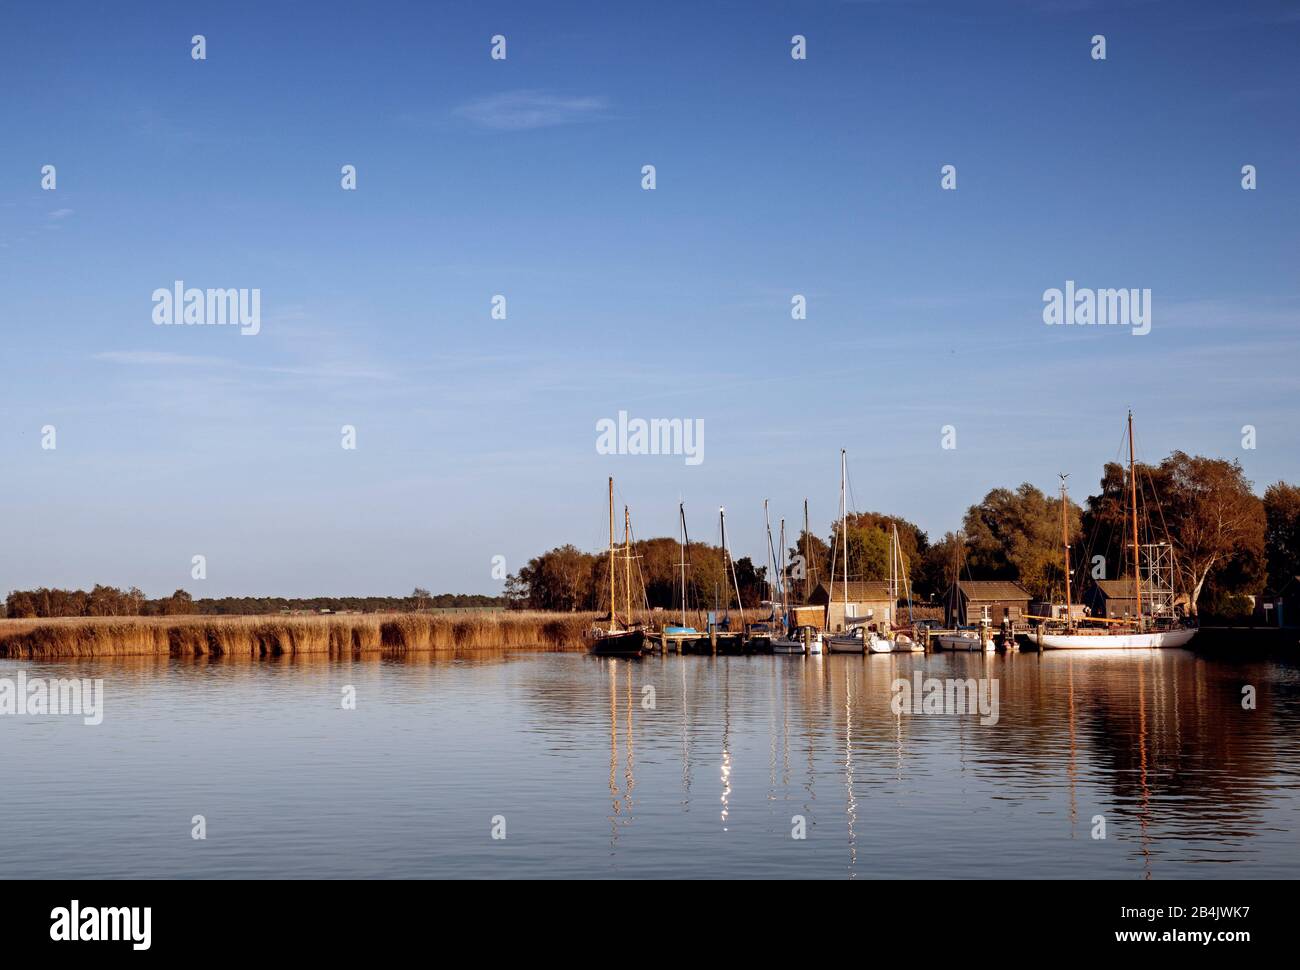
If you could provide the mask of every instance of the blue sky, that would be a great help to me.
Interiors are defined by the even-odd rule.
[[[1081,498],[1119,447],[1126,407],[1136,410],[1141,455],[1156,461],[1174,448],[1240,459],[1255,485],[1300,480],[1300,178],[1300,13],[1288,3],[918,2],[645,4],[8,4],[0,15],[0,324],[6,360],[0,390],[0,588],[107,583],[202,595],[496,591],[490,557],[504,555],[509,569],[556,543],[603,544],[605,477],[611,473],[641,535],[672,533],[680,495],[699,539],[716,537],[716,508],[725,503],[736,551],[762,557],[762,501],[794,521],[806,496],[823,533],[837,504],[839,447],[848,448],[856,507],[903,514],[938,537],[991,487],[1029,482],[1050,489],[1065,470]],[[262,331],[153,325],[151,293],[180,279],[192,286],[261,288]],[[1046,327],[1041,294],[1070,278],[1081,286],[1151,288],[1152,329]],[[596,454],[595,423],[618,414],[704,420],[706,458]],[[358,191],[340,189],[341,165],[357,165]],[[957,191],[939,189],[943,164],[957,166]],[[789,57],[794,33],[808,37],[807,61]],[[490,319],[492,295],[508,297],[508,319]],[[208,557],[208,579],[190,579],[192,555]],[[807,295],[808,319],[790,319],[794,293]],[[1259,189],[1241,189],[1243,164],[1257,166]],[[40,190],[44,164],[57,165],[57,190]],[[488,57],[495,33],[507,36],[507,60]],[[340,448],[341,425],[357,427],[357,450]],[[1090,37],[1106,35],[1107,60],[1090,58]],[[191,35],[207,37],[207,60],[191,59]],[[642,165],[657,166],[657,189],[641,190]],[[57,449],[41,449],[42,426],[57,427]],[[1257,449],[1240,447],[1244,424],[1257,427]],[[957,449],[939,447],[947,424],[957,426]]]

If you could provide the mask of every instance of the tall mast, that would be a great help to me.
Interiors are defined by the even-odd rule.
[[[1063,473],[1059,475],[1061,482],[1060,488],[1061,502],[1061,519],[1067,613],[1067,630],[1073,627],[1070,577],[1071,573],[1068,534],[1068,520],[1067,516],[1068,496],[1066,481],[1069,473]]]
[[[776,560],[770,525],[770,519],[768,509],[769,503],[767,499],[764,500],[764,512],[765,524],[769,554],[769,562],[774,574],[776,569]],[[767,583],[770,601],[775,601],[774,593],[775,589],[772,576],[770,574]]]
[[[891,599],[888,618],[892,628],[894,624],[894,613],[897,607],[897,601],[899,597],[899,575],[901,571],[901,552],[896,523],[892,527],[891,544],[891,568],[890,593]]]
[[[613,480],[612,476],[608,479],[609,487],[609,566],[611,629],[614,627],[616,620],[614,540],[614,517]]]
[[[784,519],[782,518],[780,522],[780,545],[781,549],[779,570],[782,606],[782,620],[783,624],[785,620],[785,615],[788,610],[788,600],[786,587],[785,564],[785,532]]]
[[[679,502],[679,514],[681,534],[681,560],[680,564],[681,572],[681,582],[682,626],[686,627],[686,558],[686,544],[684,503]]]
[[[846,494],[845,490],[846,478],[846,451],[842,449],[840,502],[841,506],[841,541],[844,553],[843,578],[844,626],[847,631],[848,625],[848,547]]]
[[[1137,609],[1137,622],[1139,633],[1143,627],[1143,618],[1141,594],[1140,555],[1138,533],[1136,480],[1131,408],[1128,413],[1128,431],[1130,458],[1130,482],[1132,522],[1134,583]]]
[[[730,553],[725,530],[725,507],[720,507],[720,514],[721,536],[725,558],[729,566],[738,608],[742,631],[744,628],[744,618],[743,605],[736,575],[734,560]]]
[[[808,503],[805,497],[804,504],[804,576],[802,590],[802,600],[806,603],[809,599],[809,590],[810,568],[814,568],[810,558],[810,547],[809,524]]]
[[[627,622],[630,626],[632,622],[630,567],[632,556],[632,551],[630,543],[630,514],[627,506],[625,506],[625,541],[624,545],[625,559],[625,598],[627,614]]]

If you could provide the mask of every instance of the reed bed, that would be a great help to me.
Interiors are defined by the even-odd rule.
[[[226,616],[112,617],[0,620],[0,657],[19,659],[126,656],[236,656],[259,657],[316,654],[352,655],[371,652],[463,651],[536,648],[571,650],[585,649],[584,635],[596,614],[559,614],[539,612],[476,612],[460,612],[303,616]]]
[[[266,657],[308,655],[358,655],[367,653],[464,652],[510,649],[584,650],[590,645],[584,635],[598,617],[596,613],[502,612],[446,612],[303,616],[231,616],[197,615],[158,617],[102,617],[47,619],[0,619],[0,658],[33,660],[84,657],[145,656],[181,657],[194,656]],[[642,613],[638,619],[653,626],[681,621],[679,612]],[[687,623],[706,630],[706,613],[688,610]],[[746,622],[762,618],[759,610],[745,610]],[[731,610],[732,630],[740,630],[740,614]],[[931,608],[914,609],[915,617],[942,612]]]

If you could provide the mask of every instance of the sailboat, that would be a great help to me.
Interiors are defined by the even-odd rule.
[[[629,510],[624,508],[625,528],[624,544],[621,548],[615,546],[614,520],[613,477],[609,477],[609,580],[610,614],[604,626],[596,625],[590,632],[590,638],[594,641],[591,653],[599,655],[626,656],[640,656],[645,648],[646,635],[644,626],[634,621],[631,598],[631,572],[632,548]],[[621,620],[616,610],[615,573],[616,547],[623,550],[625,587],[624,592],[625,610]]]
[[[929,640],[935,650],[968,651],[983,651],[990,652],[996,649],[992,634],[987,624],[982,622],[977,629],[961,628],[934,636]],[[965,541],[963,533],[957,533],[957,546],[954,550],[953,565],[953,587],[955,590],[960,583],[963,565],[966,569],[967,579],[971,578],[968,564],[964,563]],[[956,611],[950,611],[955,619]]]
[[[781,520],[780,543],[781,552],[777,575],[781,577],[782,630],[770,640],[773,653],[790,654],[820,653],[822,646],[822,635],[820,630],[810,625],[801,625],[790,629],[789,624],[789,611],[785,555],[785,536],[784,519]],[[805,522],[805,536],[807,533],[807,526]]]
[[[1154,629],[1148,628],[1152,624],[1161,624],[1160,618],[1152,617],[1150,623],[1143,612],[1141,566],[1138,526],[1135,457],[1132,413],[1130,409],[1128,417],[1130,512],[1136,616],[1134,621],[1112,619],[1100,617],[1083,617],[1078,622],[1111,624],[1111,629],[1093,630],[1076,628],[1071,606],[1069,582],[1070,571],[1068,533],[1064,516],[1066,492],[1062,476],[1063,537],[1066,583],[1067,611],[1065,632],[1048,632],[1040,621],[1037,631],[1028,635],[1029,639],[1041,649],[1138,649],[1185,646],[1196,635],[1196,627],[1174,626],[1170,621]],[[1120,630],[1119,626],[1128,626],[1133,628]]]
[[[886,618],[887,631],[883,636],[872,632],[868,637],[868,648],[874,653],[908,652],[916,652],[924,650],[921,644],[915,640],[908,629],[895,629],[892,613],[903,591],[900,587],[906,587],[909,615],[910,621],[911,609],[910,585],[907,580],[903,556],[896,523],[892,528],[889,590],[891,615]]]
[[[770,578],[767,582],[768,596],[760,605],[768,610],[768,616],[745,626],[745,646],[748,651],[757,652],[765,652],[771,649],[772,640],[782,632],[785,622],[785,608],[783,592],[783,581],[774,582]],[[775,577],[779,576],[779,567],[774,547],[767,500],[764,500],[764,514],[768,554],[768,563],[769,575]],[[782,542],[784,542],[784,520],[782,520]],[[781,591],[781,603],[777,603],[778,591]]]
[[[846,483],[846,451],[841,449],[841,473],[840,496],[841,524],[839,543],[843,548],[844,560],[842,589],[844,598],[844,633],[828,634],[823,640],[826,651],[833,653],[864,653],[867,638],[862,619],[848,616],[848,549]],[[829,628],[829,601],[827,608]]]
[[[679,651],[687,649],[687,645],[708,638],[706,634],[689,625],[687,621],[687,596],[686,571],[691,565],[688,558],[689,541],[687,533],[684,503],[679,502],[679,523],[680,527],[679,552],[681,611],[679,624],[664,624],[656,636],[661,648],[666,649],[670,642],[675,643]]]
[[[729,574],[732,584],[728,597],[725,614],[721,621],[716,623],[711,631],[718,650],[729,653],[743,653],[745,637],[745,622],[744,609],[735,568],[735,563],[730,551],[725,524],[725,507],[720,507],[719,512],[720,539],[723,558],[724,574]],[[740,630],[731,629],[730,608],[730,595],[734,592],[739,616]]]

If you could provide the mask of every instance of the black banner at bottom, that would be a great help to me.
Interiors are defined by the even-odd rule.
[[[1222,881],[1165,883],[1024,881],[1012,882],[901,881],[843,885],[801,882],[629,883],[222,881],[0,881],[6,954],[136,959],[241,956],[328,956],[401,954],[434,941],[484,947],[483,955],[507,956],[513,947],[537,959],[546,939],[585,949],[640,940],[649,951],[659,950],[660,934],[714,937],[728,947],[782,948],[783,934],[793,952],[807,943],[807,930],[839,925],[843,943],[869,945],[882,933],[924,956],[978,956],[1013,946],[1052,947],[1037,952],[1072,955],[1102,951],[1185,954],[1197,950],[1220,957],[1281,952],[1294,937],[1293,883]]]

